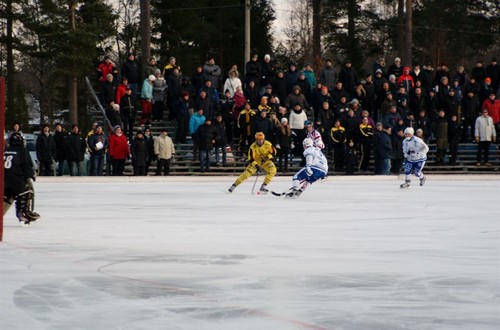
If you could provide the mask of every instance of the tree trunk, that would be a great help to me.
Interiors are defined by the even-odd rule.
[[[404,10],[405,0],[398,0],[398,14],[397,35],[397,44],[396,48],[397,48],[396,56],[402,56],[404,47],[404,43],[405,19]],[[403,64],[405,64],[404,61]]]
[[[77,95],[78,81],[76,73],[76,69],[73,65],[72,69],[69,87],[69,116],[70,124],[78,124],[78,108]],[[75,34],[76,28],[76,21],[75,17],[76,5],[76,1],[72,0],[70,4],[70,8],[71,18],[70,16],[71,24],[71,31]]]
[[[14,77],[15,71],[13,53],[13,19],[12,4],[12,0],[7,0],[6,5],[7,26],[6,37],[7,63],[6,89],[7,101],[6,110],[7,118],[11,118],[10,119],[15,121],[14,91]]]
[[[402,63],[407,66],[412,67],[412,18],[413,4],[413,0],[406,0],[406,7],[405,24],[404,47]]]
[[[150,0],[140,0],[140,16],[141,38],[141,65],[142,69],[143,77],[145,77],[146,67],[148,64],[149,59],[151,55],[151,34],[150,21],[151,17],[150,12]]]
[[[352,65],[359,68],[362,63],[362,56],[360,51],[358,48],[358,42],[356,37],[356,33],[355,22],[357,14],[357,4],[356,0],[348,0],[348,30],[347,43],[348,41],[347,48],[347,56],[351,61]]]
[[[251,2],[250,0],[246,0],[245,3],[245,22],[244,43],[244,62],[245,64],[250,61],[251,41]],[[246,65],[243,67],[245,68],[245,72],[244,72],[246,75]]]
[[[321,34],[320,36],[321,9],[320,11],[321,0],[312,0],[313,20],[313,38],[312,36],[313,42],[313,70],[318,73],[322,66],[321,55]]]

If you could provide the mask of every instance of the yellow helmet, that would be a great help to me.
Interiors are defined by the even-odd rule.
[[[260,132],[257,132],[255,135],[255,140],[264,140],[265,138],[265,137],[264,133]]]

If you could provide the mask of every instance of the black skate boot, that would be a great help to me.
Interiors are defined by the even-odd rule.
[[[234,185],[233,183],[229,189],[228,188],[228,193],[232,193],[236,187],[235,183]]]
[[[401,188],[409,188],[410,186],[410,180],[405,180],[405,183],[401,184],[400,187]]]
[[[26,211],[26,213],[32,220],[33,218],[33,221],[37,220],[41,217],[37,212],[31,211],[27,210],[29,211]]]
[[[34,221],[25,213],[27,212],[17,212],[16,215],[22,227],[23,226],[29,226],[32,221]]]

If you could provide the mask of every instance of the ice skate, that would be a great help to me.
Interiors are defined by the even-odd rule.
[[[26,214],[33,220],[31,221],[35,221],[37,220],[41,217],[37,212],[31,211],[26,211]]]
[[[299,197],[302,192],[302,191],[303,190],[299,189],[294,188],[292,191],[286,194],[285,193],[285,198],[295,198]]]
[[[18,212],[16,215],[22,227],[23,226],[29,226],[32,221],[34,221],[25,213],[27,212]]]
[[[262,184],[258,192],[258,194],[266,194],[270,191],[266,188],[268,187],[264,184]]]
[[[419,179],[420,181],[420,186],[423,186],[425,184],[426,178],[427,177],[423,176]]]
[[[228,193],[232,193],[236,187],[235,183],[234,185],[233,183],[229,189],[228,188]]]
[[[405,183],[401,184],[400,187],[401,188],[409,188],[410,186],[410,180],[405,180]]]

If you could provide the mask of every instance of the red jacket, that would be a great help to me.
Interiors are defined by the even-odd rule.
[[[414,82],[413,77],[408,73],[409,74],[405,74],[406,71],[410,72],[410,71],[409,67],[404,67],[403,70],[403,72],[399,78],[397,82],[398,84],[398,86],[403,86],[406,88],[406,92],[407,92],[412,88],[414,87]]]
[[[121,84],[119,84],[116,89],[116,98],[115,103],[120,104],[120,103],[122,96],[126,94],[126,91],[127,85]]]
[[[109,64],[104,61],[105,62],[100,63],[97,70],[101,72],[101,76],[99,79],[100,82],[102,82],[106,81],[106,75],[112,73],[112,70],[114,66],[112,63],[109,63]]]
[[[488,98],[483,103],[481,109],[488,109],[489,116],[492,117],[494,125],[495,124],[499,124],[500,120],[500,100],[496,99],[492,101],[492,100]]]
[[[118,160],[122,160],[127,159],[128,155],[129,157],[130,152],[127,140],[125,134],[121,134],[119,137],[117,134],[112,134],[109,138],[109,154],[111,158]]]

